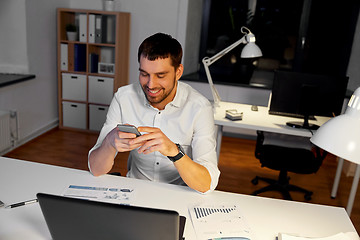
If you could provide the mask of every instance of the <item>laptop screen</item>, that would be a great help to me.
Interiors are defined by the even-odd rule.
[[[183,221],[180,231],[180,219],[179,215],[176,211],[156,209],[116,204],[92,201],[88,200],[38,193],[37,195],[40,206],[53,240],[62,239],[70,240],[74,239],[78,240],[83,239],[124,239],[129,240],[133,239],[160,240],[178,240],[182,238],[184,223]]]

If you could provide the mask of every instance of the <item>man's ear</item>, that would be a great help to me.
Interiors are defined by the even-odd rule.
[[[183,73],[184,68],[182,64],[180,64],[176,70],[176,80],[179,80],[181,77]]]

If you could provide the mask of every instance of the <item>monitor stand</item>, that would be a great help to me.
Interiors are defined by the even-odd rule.
[[[304,122],[291,121],[286,123],[286,125],[291,127],[294,128],[300,128],[305,129],[316,130],[320,127],[318,125],[309,123],[309,115],[304,115]]]

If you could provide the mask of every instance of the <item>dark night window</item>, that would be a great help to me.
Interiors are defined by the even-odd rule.
[[[359,12],[359,1],[347,1],[340,4],[339,2],[306,0],[259,0],[255,1],[241,0],[203,0],[203,19],[199,58],[200,68],[196,80],[207,81],[201,61],[204,56],[210,57],[242,37],[240,28],[245,25],[255,34],[257,42],[263,53],[262,57],[258,59],[241,59],[240,55],[243,45],[239,46],[211,66],[210,70],[215,83],[238,85],[251,85],[252,79],[260,73],[267,75],[271,80],[274,70],[286,70],[331,75],[346,75],[347,66],[351,52],[352,42]],[[271,87],[271,83],[263,87]]]

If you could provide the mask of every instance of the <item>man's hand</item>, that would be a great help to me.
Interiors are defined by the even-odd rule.
[[[178,155],[179,151],[177,147],[160,129],[152,127],[139,127],[139,132],[147,132],[139,137],[129,140],[129,144],[130,146],[138,144],[142,145],[138,150],[139,153],[147,154],[151,153],[155,151],[159,151],[162,155],[167,156],[173,156]],[[211,179],[210,175],[207,169],[203,166],[191,160],[189,156],[186,155],[174,163],[174,165],[178,171],[181,177],[188,186],[196,190],[201,192],[205,192],[210,189]]]
[[[121,132],[116,126],[112,131],[109,132],[105,139],[111,146],[119,152],[123,152],[130,151],[139,147],[143,145],[145,143],[142,141],[138,141],[135,143],[131,141],[136,138],[136,135],[132,133]]]
[[[138,153],[148,154],[153,152],[158,151],[165,156],[174,156],[178,154],[178,149],[176,145],[158,128],[150,127],[140,127],[138,128],[140,132],[145,132],[148,134],[143,134],[142,136],[135,138],[130,139],[128,143],[130,146],[137,145],[143,145],[138,149]]]

